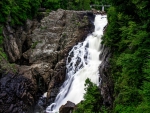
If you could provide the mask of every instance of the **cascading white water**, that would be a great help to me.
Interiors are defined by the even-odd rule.
[[[92,82],[98,85],[99,85],[100,80],[99,82],[98,68],[101,62],[99,59],[100,50],[101,42],[101,38],[103,34],[103,30],[104,28],[107,24],[107,15],[96,15],[95,17],[94,26],[95,24],[95,29],[93,33],[88,36],[87,37],[84,42],[81,42],[74,46],[70,52],[69,53],[67,60],[67,66],[66,64],[67,71],[66,80],[63,84],[60,89],[60,91],[56,98],[54,103],[47,107],[46,112],[49,113],[53,113],[58,112],[60,107],[66,103],[68,101],[70,101],[76,104],[83,100],[83,96],[85,92],[84,87],[85,80],[88,78],[91,79]]]

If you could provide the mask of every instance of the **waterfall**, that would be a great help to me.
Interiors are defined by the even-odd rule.
[[[98,68],[101,62],[99,59],[99,56],[101,52],[100,48],[101,44],[101,38],[103,34],[103,30],[104,28],[107,24],[107,15],[96,15],[95,18],[94,22],[95,28],[94,32],[92,34],[88,35],[84,42],[81,42],[74,46],[71,51],[70,51],[66,62],[66,66],[67,70],[66,79],[62,86],[61,85],[60,91],[57,96],[54,103],[47,107],[46,112],[49,113],[54,113],[59,111],[60,106],[66,104],[67,101],[70,101],[76,104],[78,104],[82,99],[83,101],[83,96],[85,92],[84,87],[85,80],[88,78],[94,83],[98,85],[100,85],[99,84],[101,80],[99,77],[99,75]]]

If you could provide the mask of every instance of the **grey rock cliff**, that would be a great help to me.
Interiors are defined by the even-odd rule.
[[[92,19],[94,19],[94,16],[92,12],[80,11],[73,11],[63,10],[59,9],[59,10],[48,13],[44,13],[46,16],[39,22],[35,20],[34,21],[28,20],[27,21],[25,26],[19,26],[11,27],[9,24],[5,26],[3,33],[4,37],[5,37],[4,42],[4,49],[8,56],[9,62],[14,63],[18,74],[23,76],[34,84],[35,88],[33,88],[36,94],[34,98],[34,104],[37,100],[45,92],[47,92],[47,103],[49,104],[54,101],[55,97],[59,90],[59,88],[63,82],[65,78],[65,74],[66,58],[70,49],[76,44],[81,41],[84,40],[87,35],[92,32],[93,28]]]

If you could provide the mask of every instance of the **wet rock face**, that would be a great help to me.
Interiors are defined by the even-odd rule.
[[[99,67],[99,72],[101,80],[100,79],[101,83],[100,87],[101,91],[101,94],[103,98],[103,104],[108,107],[112,107],[113,101],[113,84],[112,80],[110,76],[110,70],[109,72],[110,68],[109,59],[111,56],[111,52],[110,48],[106,47],[107,46],[102,45],[102,53],[100,55],[100,60],[102,60],[102,62],[100,66]]]
[[[4,34],[4,49],[8,56],[9,62],[14,63],[17,68],[17,73],[30,81],[31,84],[35,84],[33,89],[35,89],[36,97],[35,101],[38,102],[38,98],[42,96],[43,93],[47,92],[47,96],[46,105],[48,105],[53,102],[58,92],[60,87],[65,79],[66,69],[66,58],[69,52],[73,46],[79,42],[84,40],[89,33],[93,32],[94,27],[92,23],[94,20],[94,16],[92,12],[80,11],[73,11],[63,10],[59,9],[59,10],[48,13],[50,14],[44,13],[45,17],[39,21],[40,20],[33,20],[35,21],[28,20],[24,26],[13,26],[13,27],[8,24],[4,27],[3,36]],[[31,98],[28,96],[19,97],[16,94],[13,98],[20,98],[13,102],[13,107],[17,103],[22,102],[26,98]],[[10,102],[7,106],[2,108],[3,110],[12,106]],[[12,79],[9,77],[12,82],[20,78],[16,77]],[[24,84],[28,84],[28,81],[24,80]],[[14,95],[19,90],[14,90]],[[21,86],[26,89],[26,85]],[[19,85],[19,81],[15,84]],[[7,89],[11,92],[11,88]],[[26,107],[29,103],[25,103]],[[5,94],[1,92],[0,94]],[[3,79],[4,81],[7,79]],[[21,81],[20,87],[22,83]],[[1,91],[3,90],[5,89],[1,89]],[[7,86],[10,87],[10,85]],[[1,80],[2,82],[2,77]],[[1,102],[1,97],[0,100]],[[34,110],[37,111],[39,110]]]
[[[27,113],[31,106],[33,106],[35,101],[35,92],[36,94],[35,84],[32,84],[31,80],[24,77],[20,75],[15,75],[8,73],[10,74],[4,75],[2,76],[0,80],[0,113]]]

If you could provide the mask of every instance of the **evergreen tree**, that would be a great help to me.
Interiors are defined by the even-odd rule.
[[[75,109],[74,113],[97,113],[104,112],[102,105],[102,99],[99,88],[96,86],[97,85],[93,83],[89,80],[91,79],[86,79],[85,84],[86,87],[85,88],[86,93],[84,95],[84,100],[80,103],[78,104],[76,109]]]

